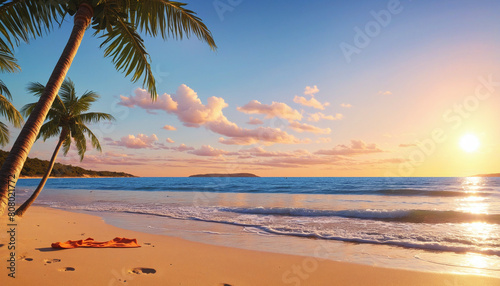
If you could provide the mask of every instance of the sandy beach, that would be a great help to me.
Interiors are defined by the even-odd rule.
[[[42,207],[33,207],[23,218],[16,221],[16,249],[15,278],[8,277],[7,261],[10,254],[6,242],[9,234],[5,231],[1,233],[0,253],[2,258],[1,285],[236,285],[429,285],[500,285],[500,279],[480,276],[431,273],[392,269],[336,262],[315,257],[307,257],[252,251],[193,242],[173,237],[149,234],[122,229],[107,224],[99,217]],[[51,242],[82,239],[91,237],[98,241],[106,241],[118,236],[137,239],[142,248],[107,248],[103,249],[83,248],[56,250],[51,248]],[[8,225],[5,215],[0,223]]]

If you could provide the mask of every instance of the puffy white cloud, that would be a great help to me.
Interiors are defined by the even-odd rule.
[[[344,103],[343,102],[340,106],[344,108],[350,108],[353,106],[350,104]]]

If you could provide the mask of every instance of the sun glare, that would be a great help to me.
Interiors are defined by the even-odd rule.
[[[464,151],[469,152],[473,152],[477,150],[479,148],[480,144],[479,140],[476,135],[471,134],[467,134],[463,136],[462,136],[460,140],[460,146]]]

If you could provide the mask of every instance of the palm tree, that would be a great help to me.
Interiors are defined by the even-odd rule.
[[[54,22],[62,24],[64,19],[68,15],[74,16],[73,27],[70,37],[38,101],[13,146],[0,171],[0,215],[3,214],[8,201],[9,191],[14,187],[24,163],[68,71],[86,30],[92,22],[93,33],[103,39],[104,55],[111,58],[117,70],[124,72],[126,76],[130,75],[133,82],[143,78],[143,86],[146,86],[154,100],[157,96],[154,77],[151,69],[149,56],[139,33],[154,37],[159,36],[165,39],[171,36],[180,40],[193,34],[206,43],[215,51],[216,46],[211,33],[202,21],[194,12],[185,8],[183,3],[160,0],[54,0],[49,1],[35,0],[0,0],[0,48],[17,45],[21,41],[27,42],[30,37],[38,37],[51,31]]]
[[[98,99],[99,95],[91,91],[85,92],[81,97],[77,97],[74,84],[69,78],[63,82],[60,93],[57,97],[47,115],[47,121],[41,128],[38,138],[42,137],[44,141],[52,137],[59,136],[59,139],[50,161],[48,168],[38,186],[29,199],[16,210],[16,215],[22,216],[37,197],[42,190],[52,170],[60,148],[62,147],[64,155],[68,153],[73,139],[75,143],[80,159],[83,160],[87,145],[85,134],[90,140],[92,147],[102,152],[101,146],[97,138],[86,124],[98,122],[102,120],[114,120],[113,116],[106,113],[93,112],[83,113],[90,109],[92,103]],[[39,97],[43,94],[45,87],[39,83],[31,83],[28,88],[28,91]],[[32,103],[24,106],[22,111],[26,116],[32,113],[37,103]]]

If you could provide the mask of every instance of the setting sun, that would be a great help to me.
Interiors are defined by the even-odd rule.
[[[479,148],[480,144],[479,140],[476,135],[471,134],[467,134],[463,136],[462,136],[460,140],[460,146],[464,151],[469,152],[473,152],[477,150]]]

